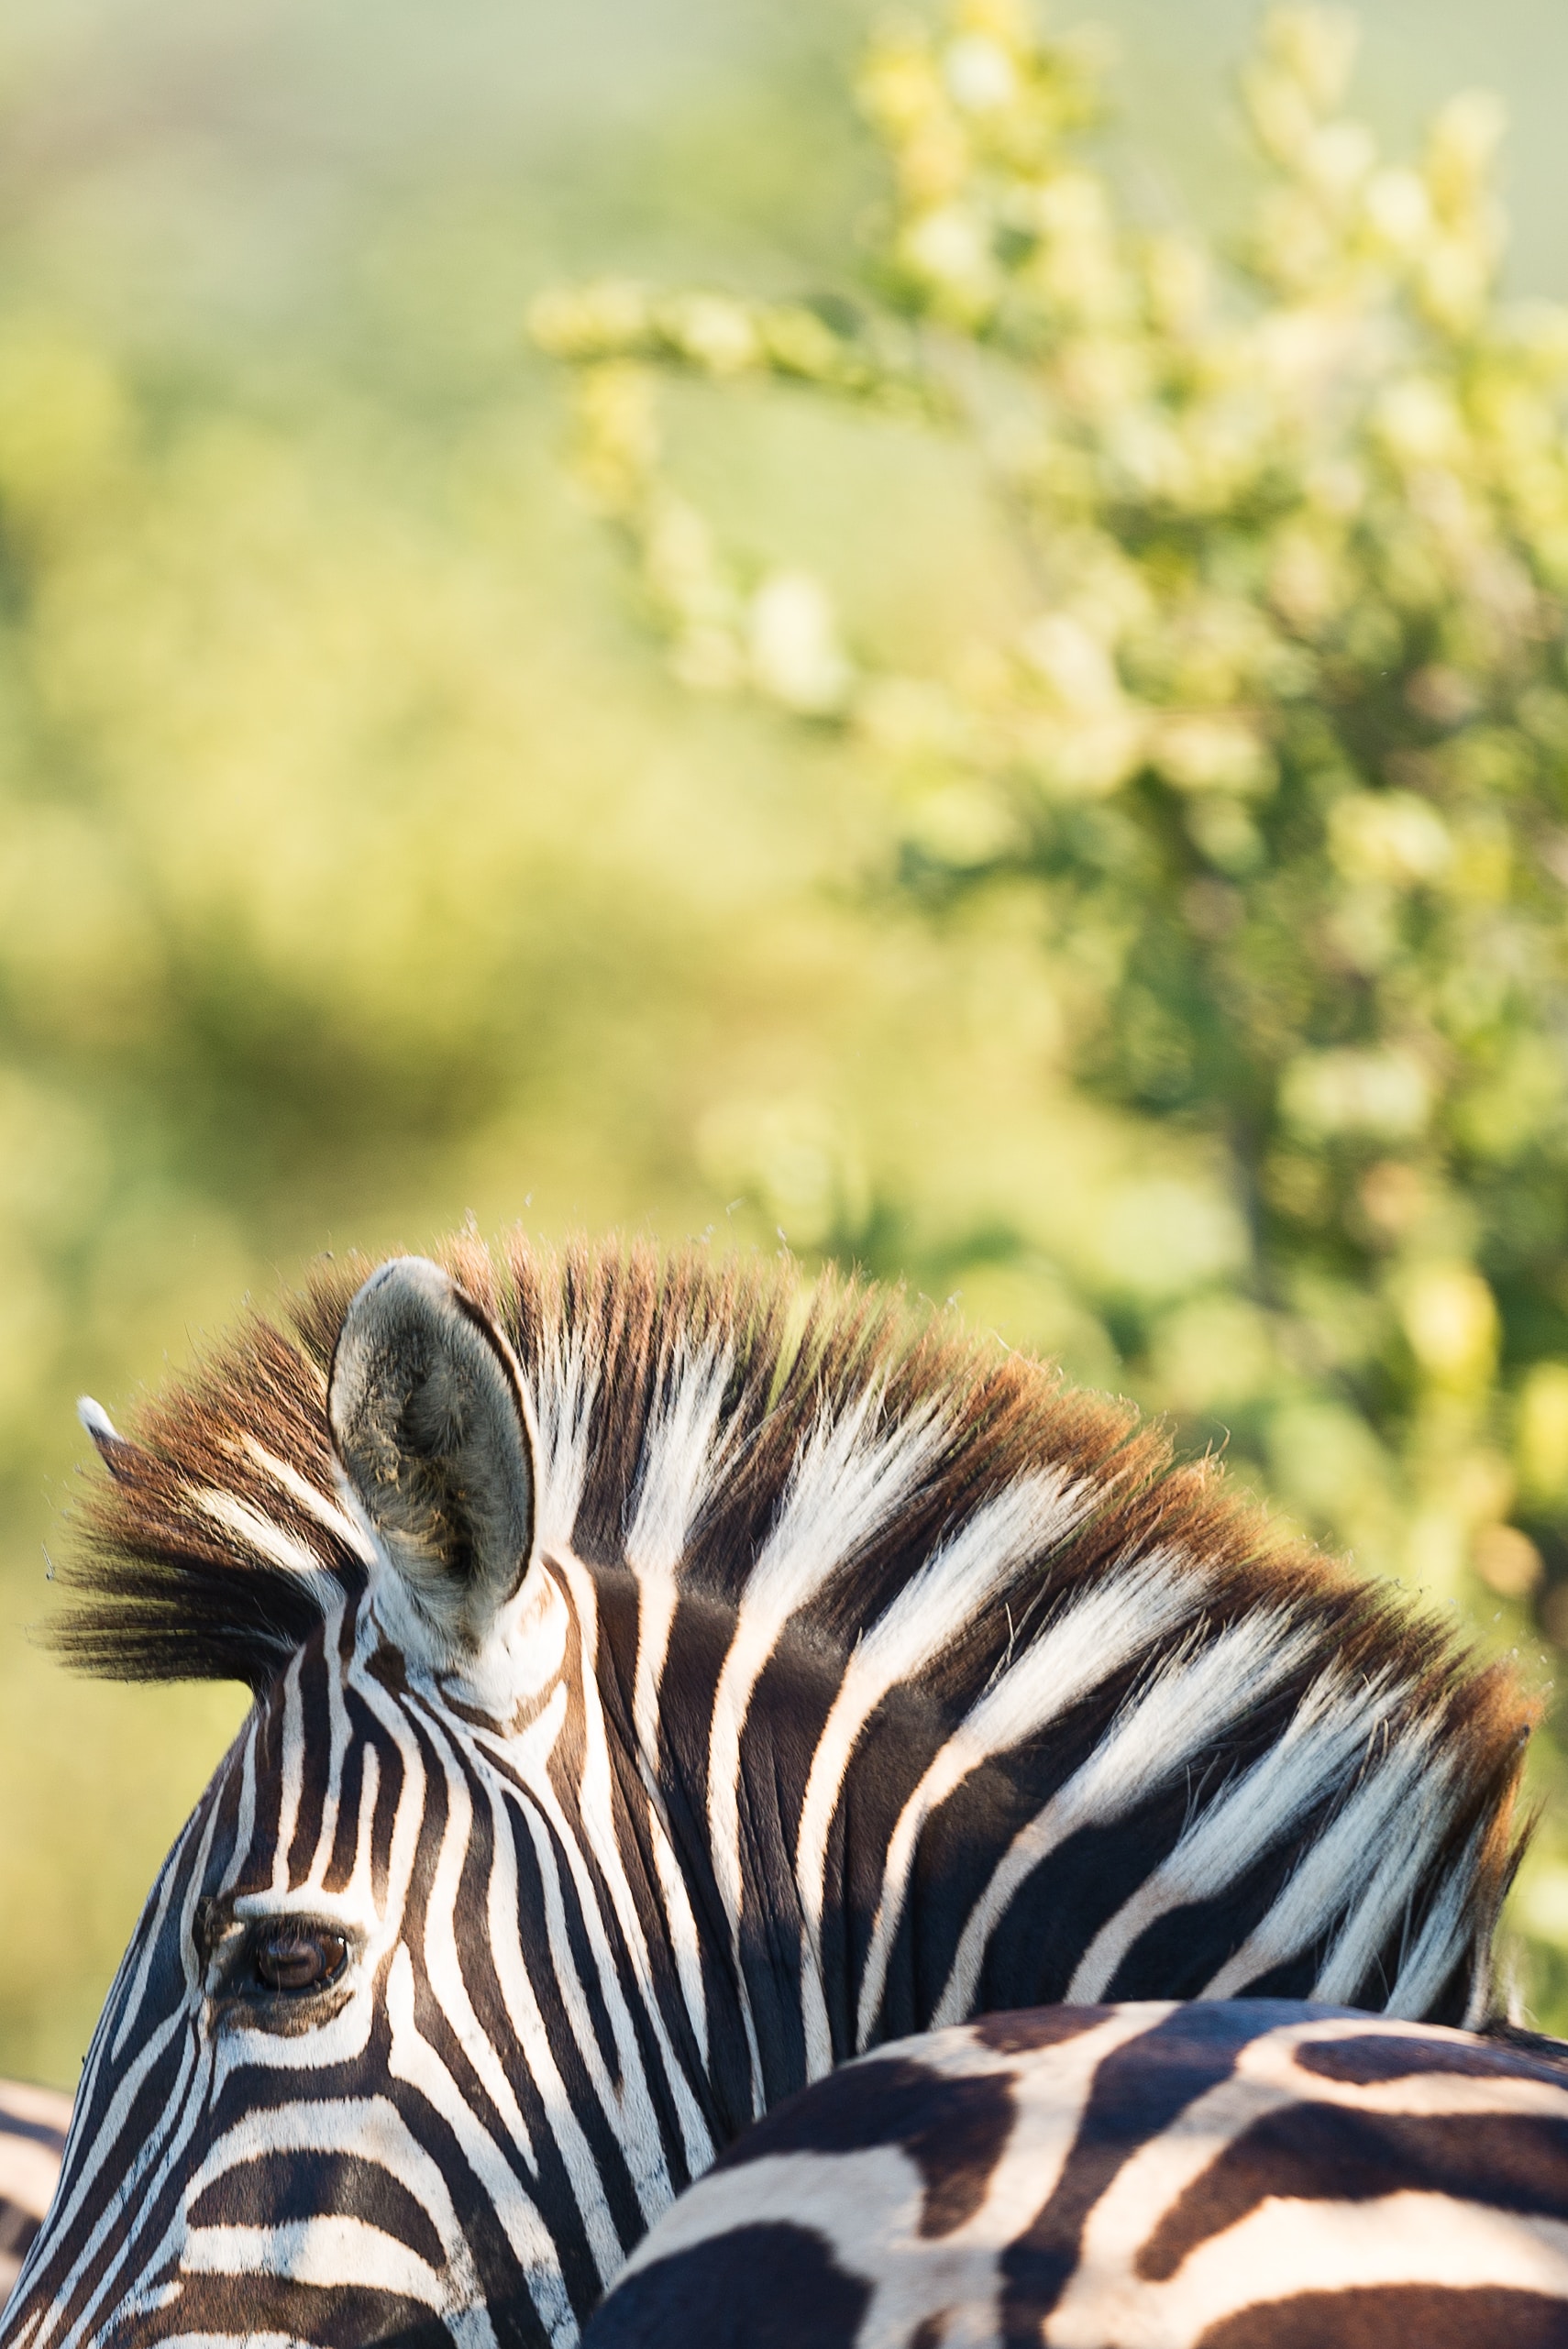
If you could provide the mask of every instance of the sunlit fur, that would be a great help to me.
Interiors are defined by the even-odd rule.
[[[569,2342],[650,2222],[758,2112],[857,2050],[933,2024],[1066,1996],[1310,1995],[1455,2022],[1489,2013],[1488,1942],[1515,1851],[1510,1813],[1527,1714],[1505,1673],[1469,1671],[1434,1625],[1268,1528],[1203,1466],[1181,1468],[1125,1408],[1067,1390],[1037,1365],[856,1288],[801,1289],[788,1268],[584,1247],[558,1258],[515,1241],[499,1262],[465,1238],[443,1256],[517,1375],[535,1505],[533,1562],[456,1660],[431,1646],[406,1582],[333,1459],[326,1402],[335,1343],[367,1263],[326,1266],[284,1332],[260,1323],[122,1437],[91,1422],[108,1468],[63,1645],[88,1668],[135,1676],[243,1676],[257,1704],[156,1883],[90,2050],[61,2193],[0,2335],[7,2349],[151,2343]],[[323,1920],[351,1945],[342,1981],[303,2007],[237,1994],[226,1954],[279,1913]]]
[[[767,2343],[769,2349],[1550,2349],[1568,2339],[1568,2046],[1518,2033],[1508,2045],[1430,2025],[1275,2001],[1043,2008],[907,2039],[841,2070],[765,2117],[657,2223],[589,2328],[585,2349],[734,2349]]]

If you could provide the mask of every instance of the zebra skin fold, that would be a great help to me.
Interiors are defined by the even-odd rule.
[[[1568,2046],[1519,2035],[1514,2044],[1382,2016],[1274,2001],[1032,2009],[895,2043],[812,2086],[756,2123],[656,2224],[585,2333],[584,2349],[1562,2349],[1568,2343]]]

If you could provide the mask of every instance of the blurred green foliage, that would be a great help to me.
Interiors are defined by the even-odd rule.
[[[751,691],[854,742],[900,893],[943,923],[1025,918],[1038,946],[1025,986],[1072,1081],[1207,1169],[1209,1191],[1064,1274],[1142,1397],[1229,1443],[1233,1462],[1325,1539],[1512,1636],[1568,1638],[1568,310],[1499,301],[1502,219],[1489,173],[1501,113],[1478,94],[1445,105],[1414,164],[1389,163],[1342,106],[1355,29],[1320,10],[1275,8],[1240,82],[1262,181],[1250,226],[1229,262],[1197,236],[1131,225],[1090,146],[1101,87],[1094,37],[1043,38],[1020,0],[960,0],[939,28],[895,28],[873,41],[858,85],[888,186],[858,287],[801,306],[606,281],[544,297],[533,314],[538,342],[578,367],[579,477],[632,546],[647,606],[689,686]],[[944,436],[966,453],[1011,536],[1012,595],[990,625],[970,623],[933,659],[846,623],[831,571],[733,553],[663,447],[659,380],[781,389],[858,411],[864,431]],[[877,1256],[876,1237],[823,1176],[816,1243]],[[780,1207],[801,1149],[759,1123],[746,1172]],[[1541,1925],[1568,1880],[1545,1857],[1523,1914]],[[988,1263],[1017,1263],[1023,1236],[995,1234]]]
[[[860,86],[883,160],[859,132],[841,65],[856,27],[830,9],[592,6],[540,39],[524,128],[498,94],[518,36],[511,0],[415,54],[415,8],[275,11],[300,56],[263,237],[236,192],[264,10],[238,12],[236,56],[170,0],[81,1],[0,26],[0,2068],[70,2080],[140,1896],[240,1708],[234,1691],[119,1691],[72,1682],[30,1641],[77,1459],[70,1398],[85,1386],[113,1411],[323,1245],[419,1243],[456,1221],[644,1229],[856,1260],[1164,1409],[1317,1530],[1450,1599],[1537,1671],[1567,1570],[1568,1304],[1561,1257],[1557,935],[1559,325],[1498,308],[1482,112],[1461,107],[1416,171],[1389,170],[1337,117],[1335,36],[1288,18],[1254,84],[1273,188],[1243,270],[1125,221],[1130,165],[1098,132],[1099,51],[999,16],[880,41]],[[527,297],[610,255],[640,278],[545,305],[539,329],[580,361],[580,479],[637,550],[640,612],[556,464],[555,370],[519,353]],[[1524,1906],[1541,2011],[1568,2018],[1568,1833],[1547,1748],[1548,1836]],[[347,194],[311,142],[330,51],[367,157]],[[757,298],[639,291],[696,268]],[[858,279],[842,258],[865,204],[880,204]],[[680,680],[649,647],[647,615],[668,633]],[[745,689],[801,722],[759,727]],[[413,151],[426,101],[450,127]]]
[[[281,323],[243,203],[170,123],[183,91],[136,87],[147,56],[118,57],[96,90],[88,11],[39,17],[38,48],[65,52],[64,91],[6,53],[19,19],[1,26],[0,472],[0,2069],[71,2082],[126,1937],[169,1842],[240,1715],[235,1690],[118,1691],[71,1681],[34,1642],[83,1445],[71,1404],[86,1388],[115,1412],[326,1245],[421,1245],[472,1211],[491,1229],[524,1216],[549,1232],[628,1223],[680,1239],[724,1216],[693,1147],[701,1120],[737,1093],[816,1097],[837,1057],[900,1064],[906,996],[935,987],[913,933],[865,952],[859,923],[819,887],[857,855],[830,756],[750,755],[734,719],[690,710],[606,612],[602,562],[554,475],[548,385],[516,380],[525,293],[578,246],[633,228],[649,256],[692,249],[681,213],[716,182],[736,192],[730,250],[754,255],[747,206],[769,207],[767,169],[734,170],[734,79],[613,121],[567,176],[547,139],[526,171],[434,148],[417,188],[373,188],[368,236],[354,201],[310,187],[312,276]],[[118,158],[105,208],[73,148],[75,103],[110,152],[150,117],[158,185]],[[802,97],[789,76],[760,111],[766,159]],[[226,218],[214,269],[190,256],[210,216]]]

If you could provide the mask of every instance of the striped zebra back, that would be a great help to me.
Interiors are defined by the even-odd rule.
[[[0,2307],[2,2310],[24,2258],[45,2216],[58,2178],[71,2113],[71,2099],[56,2091],[17,2082],[0,2081]]]
[[[6,2349],[61,2349],[256,2335],[343,2345],[437,2325],[461,2343],[570,2341],[652,2220],[760,2113],[845,2058],[892,2037],[1048,1999],[1303,1994],[1454,2023],[1489,2013],[1491,1927],[1518,1849],[1511,1809],[1529,1712],[1506,1671],[1474,1670],[1435,1623],[1271,1529],[1205,1466],[1181,1468],[1132,1414],[872,1291],[798,1284],[787,1269],[612,1248],[491,1254],[464,1238],[444,1258],[326,1268],[284,1329],[259,1323],[121,1436],[94,1406],[85,1417],[106,1467],[61,1644],[92,1670],[247,1679],[257,1704],[156,1883],[90,2051],[60,2197],[0,2332]]]
[[[1159,2002],[1008,2013],[887,2046],[790,2099],[747,2132],[655,2225],[585,2334],[589,2349],[878,2349],[959,2343],[971,2349],[1037,2343],[1039,2349],[1561,2349],[1568,2340],[1568,2044],[1507,2045],[1456,2031],[1344,2011],[1263,2001],[1181,2006]]]

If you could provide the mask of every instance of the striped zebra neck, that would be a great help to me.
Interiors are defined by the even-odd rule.
[[[93,2042],[59,2197],[0,2332],[6,2349],[223,2340],[569,2342],[653,2218],[759,2113],[840,2061],[894,2035],[1043,1999],[1281,1992],[1456,2021],[1486,2011],[1490,1928],[1514,1853],[1509,1814],[1526,1715],[1506,1675],[1468,1671],[1439,1631],[1266,1527],[1116,1407],[1065,1389],[1032,1363],[910,1323],[893,1301],[857,1290],[800,1295],[782,1273],[608,1250],[491,1258],[466,1240],[446,1260],[326,1272],[285,1334],[262,1324],[122,1439],[100,1413],[87,1421],[109,1467],[62,1644],[89,1667],[139,1675],[243,1675],[257,1704],[156,1884]]]
[[[587,2331],[585,2349],[884,2349],[960,2342],[968,2349],[1553,2349],[1568,2339],[1568,2044],[1507,2045],[1447,2029],[1280,2001],[1182,2006],[1155,2002],[1003,2014],[892,2045],[807,2090],[756,2125],[652,2230]]]

